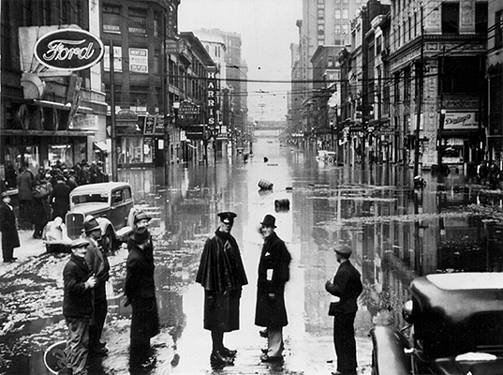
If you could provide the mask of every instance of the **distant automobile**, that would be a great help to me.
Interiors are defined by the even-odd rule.
[[[74,239],[81,236],[85,219],[88,215],[94,216],[100,225],[102,233],[101,245],[106,252],[113,250],[119,247],[120,243],[124,242],[131,231],[133,226],[132,217],[135,210],[133,200],[131,187],[128,183],[120,182],[108,182],[83,185],[73,189],[70,195],[70,211],[67,213],[65,221],[67,228],[67,234],[70,239]]]
[[[328,163],[326,164],[331,164],[335,163],[336,159],[336,152],[325,150],[319,150],[317,153],[316,159],[321,162]]]
[[[435,274],[417,278],[410,284],[411,301],[405,302],[402,316],[411,325],[401,330],[386,326],[375,327],[370,331],[373,343],[372,364],[372,375],[436,374],[451,375],[503,375],[503,273],[455,273],[453,274]]]

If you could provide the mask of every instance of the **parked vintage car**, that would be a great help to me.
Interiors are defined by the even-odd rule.
[[[128,183],[120,182],[108,182],[83,185],[73,189],[70,195],[70,209],[65,218],[67,236],[72,240],[82,235],[83,225],[85,219],[89,214],[96,218],[100,225],[102,233],[101,244],[106,252],[116,249],[122,242],[127,240],[127,236],[132,230],[132,216],[135,211],[131,187]],[[49,253],[51,247],[58,248],[57,243],[53,241],[47,243]]]
[[[401,330],[386,326],[374,327],[371,331],[373,345],[372,366],[374,375],[438,374],[461,375],[503,375],[503,273],[454,273],[452,274],[434,274],[414,279],[410,286],[411,300],[404,304],[402,315],[410,325]]]

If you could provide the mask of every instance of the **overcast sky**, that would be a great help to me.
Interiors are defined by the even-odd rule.
[[[242,44],[242,57],[248,65],[248,78],[256,80],[289,80],[291,63],[290,58],[290,43],[298,43],[299,37],[296,21],[302,18],[302,0],[181,0],[179,11],[179,32],[192,31],[201,28],[216,28],[229,32],[235,32],[241,34]],[[290,88],[290,84],[270,83],[248,83],[249,94],[248,99],[249,115],[258,120],[284,120],[286,113],[286,91]],[[266,93],[259,93],[260,89]]]

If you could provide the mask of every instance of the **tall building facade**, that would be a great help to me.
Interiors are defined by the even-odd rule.
[[[118,156],[118,166],[143,165],[161,165],[177,158],[177,146],[166,145],[165,130],[172,131],[169,126],[166,130],[164,122],[172,112],[172,103],[179,99],[175,89],[169,90],[165,77],[169,66],[165,41],[176,39],[177,29],[176,17],[179,0],[152,0],[141,2],[133,1],[103,0],[102,37],[106,48],[103,65],[104,71],[104,84],[107,100],[111,104],[111,87],[114,86],[114,117],[110,111],[107,120],[107,136],[111,136],[112,121],[116,115],[116,133]],[[170,152],[164,153],[164,147],[168,147]],[[114,60],[113,66],[109,63],[112,56]],[[109,49],[113,46],[113,56]],[[172,135],[169,140],[176,140]],[[164,160],[166,155],[171,160]]]
[[[204,41],[222,41],[225,45],[224,58],[221,63],[220,78],[220,87],[222,91],[219,119],[227,134],[231,146],[236,147],[243,147],[249,136],[248,115],[248,88],[247,84],[248,74],[248,67],[241,54],[242,39],[240,33],[229,32],[218,29],[203,29],[193,31]]]

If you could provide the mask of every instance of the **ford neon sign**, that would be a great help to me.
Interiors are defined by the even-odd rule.
[[[58,29],[42,36],[36,43],[34,49],[34,53],[37,60],[46,67],[59,70],[69,70],[76,71],[86,69],[98,63],[104,55],[104,46],[100,39],[87,31],[78,29]]]

